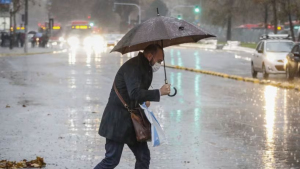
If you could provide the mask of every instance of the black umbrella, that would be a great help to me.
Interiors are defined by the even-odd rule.
[[[138,25],[129,31],[117,44],[112,50],[111,52],[115,51],[124,54],[130,52],[144,50],[148,45],[153,44],[159,44],[163,47],[166,47],[185,43],[198,42],[199,40],[211,37],[216,37],[211,34],[206,32],[198,26],[191,24],[183,20],[180,20],[176,18],[160,16],[158,13],[157,17],[152,18]],[[167,85],[167,80],[165,66],[165,62],[164,60],[165,82]],[[176,93],[171,96],[175,96],[177,92],[176,88],[174,88]]]
[[[29,34],[36,34],[38,32],[34,31],[30,31],[30,32],[27,33]]]

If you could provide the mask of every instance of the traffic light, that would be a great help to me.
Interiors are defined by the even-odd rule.
[[[177,19],[181,20],[182,18],[180,14],[179,16],[178,14]]]
[[[89,14],[88,19],[91,19],[91,16]]]
[[[196,13],[200,13],[200,7],[199,6],[195,6],[194,11]]]

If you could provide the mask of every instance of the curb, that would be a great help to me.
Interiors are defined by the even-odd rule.
[[[181,45],[177,45],[180,47],[187,47],[192,48],[203,49],[218,50],[229,51],[238,52],[253,53],[255,50],[251,48],[244,47],[238,46],[238,48],[229,48],[225,45],[221,48],[219,48],[217,44],[215,47],[207,46],[199,44],[183,44]]]
[[[287,82],[279,82],[267,80],[261,80],[253,78],[238,76],[234,75],[230,75],[218,72],[210,71],[203,70],[199,69],[188,68],[180,66],[166,65],[166,67],[170,68],[184,70],[199,73],[215,76],[216,76],[229,79],[240,81],[248,82],[257,84],[268,85],[285,89],[293,89],[299,91],[300,91],[300,86],[296,86],[295,84],[291,84]]]
[[[7,54],[0,54],[0,57],[4,57],[13,56],[11,57],[16,56],[25,56],[32,55],[47,54],[53,54],[62,53],[65,51],[63,50],[59,50],[61,51],[57,51],[45,52],[40,52],[26,53],[21,53]]]

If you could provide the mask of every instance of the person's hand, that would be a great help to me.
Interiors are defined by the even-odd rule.
[[[150,101],[146,101],[145,103],[147,107],[150,107]]]
[[[161,96],[165,95],[169,95],[170,93],[170,84],[167,84],[163,85],[160,89]]]

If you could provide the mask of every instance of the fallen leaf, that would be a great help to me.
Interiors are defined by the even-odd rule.
[[[36,168],[40,167],[40,165],[35,163],[30,165],[32,166],[30,167],[36,167]]]
[[[23,105],[23,107],[26,107],[26,105]]]
[[[10,106],[8,105],[6,105],[6,108],[10,108]]]
[[[96,112],[91,112],[94,113],[98,113]]]

